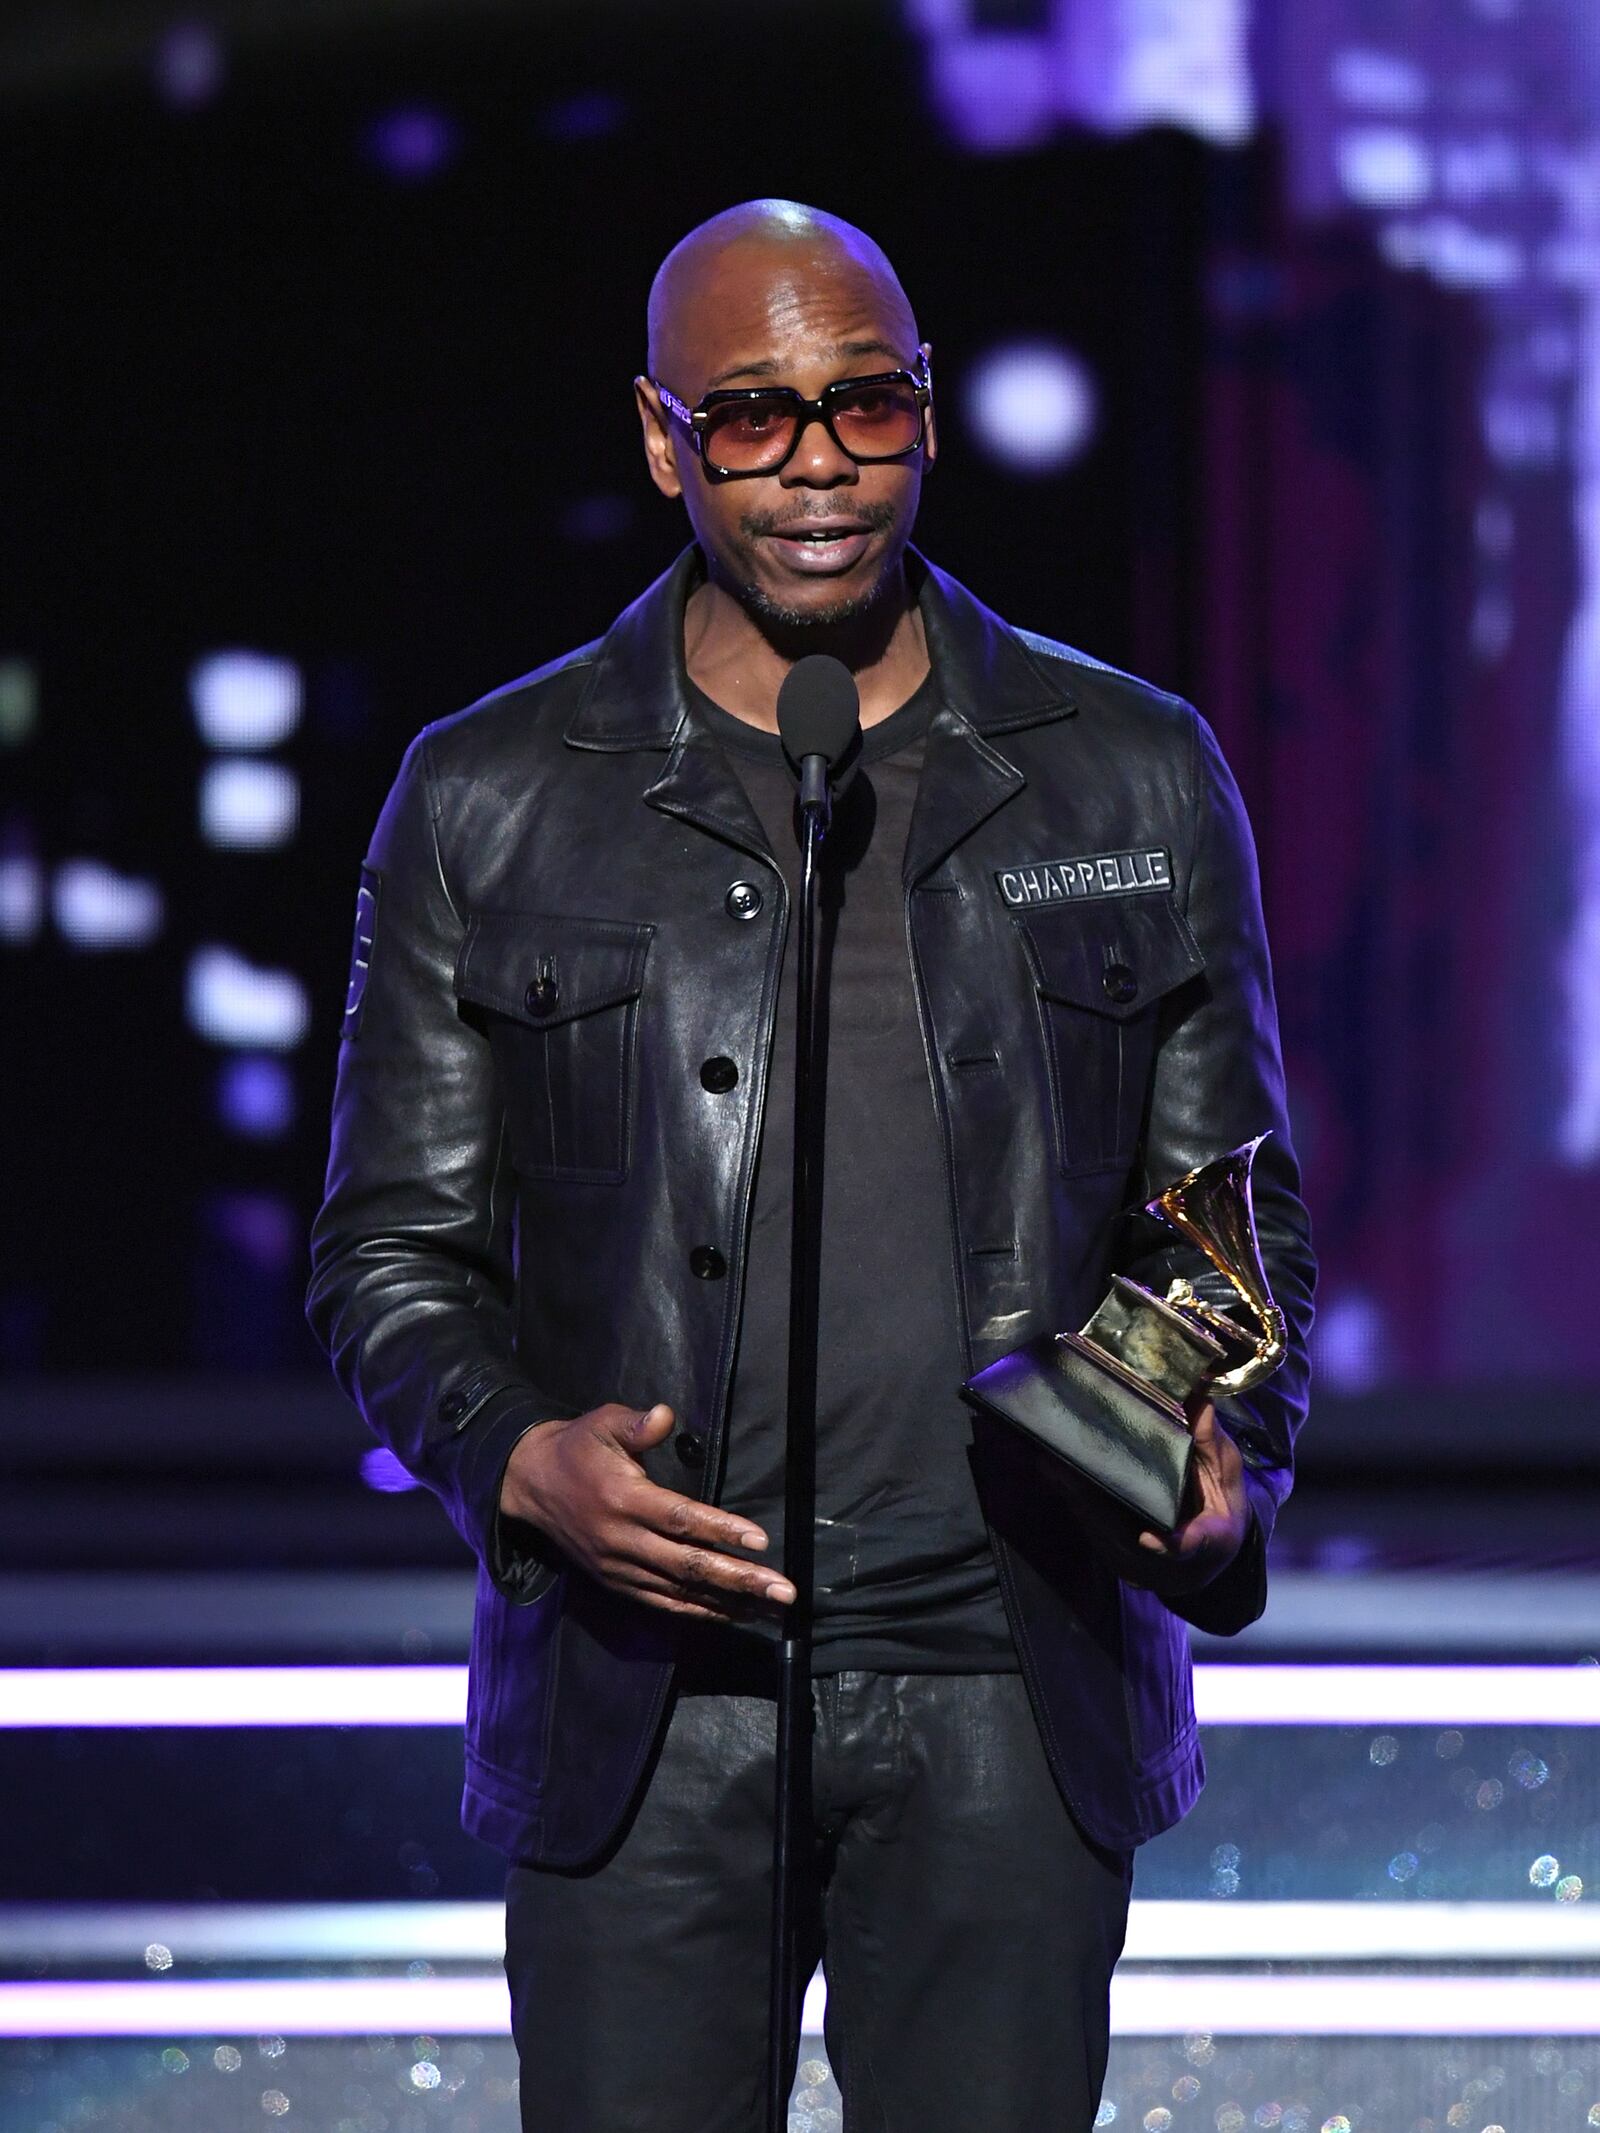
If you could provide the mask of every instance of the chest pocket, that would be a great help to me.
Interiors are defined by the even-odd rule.
[[[1169,896],[1153,894],[1058,904],[1014,915],[1034,977],[1053,1108],[1058,1162],[1067,1174],[1129,1166],[1136,1151],[1149,1090],[1162,999],[1204,970],[1203,958],[1186,921]]]
[[[523,1176],[617,1184],[627,1175],[634,1117],[639,1000],[653,927],[645,923],[533,913],[486,913],[471,919],[454,980],[463,1012],[485,1032],[493,1048],[504,1095],[513,1161]]]

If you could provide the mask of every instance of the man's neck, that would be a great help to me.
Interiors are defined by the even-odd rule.
[[[860,692],[862,726],[871,727],[898,709],[925,680],[930,666],[921,617],[902,566],[895,586],[853,624],[830,630],[783,635],[765,630],[734,595],[707,577],[688,598],[684,623],[685,660],[690,680],[717,703],[754,727],[777,733],[777,695],[794,662],[808,652],[824,652],[841,659],[853,672]]]

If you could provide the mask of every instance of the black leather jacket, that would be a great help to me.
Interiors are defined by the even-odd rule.
[[[309,1318],[375,1434],[440,1498],[480,1561],[467,1736],[466,1826],[515,1857],[574,1864],[600,1851],[624,1814],[666,1700],[677,1633],[673,1618],[603,1589],[527,1530],[508,1534],[495,1512],[505,1460],[528,1426],[608,1401],[672,1404],[679,1427],[644,1463],[667,1486],[709,1494],[718,1472],[786,913],[783,881],[735,775],[687,709],[681,615],[700,562],[692,547],[596,641],[429,728],[412,744],[371,841],[337,1084],[326,1202],[314,1226]],[[1313,1260],[1290,1141],[1252,845],[1237,791],[1209,730],[1189,705],[1055,643],[1007,626],[946,575],[912,557],[939,692],[904,862],[907,937],[945,1153],[961,1329],[974,1369],[1039,1333],[1080,1326],[1119,1266],[1158,1287],[1199,1257],[1122,1210],[1200,1162],[1270,1126],[1255,1172],[1258,1233],[1291,1336],[1290,1360],[1262,1389],[1220,1410],[1243,1452],[1254,1526],[1241,1557],[1197,1596],[1173,1606],[1108,1574],[1001,1424],[978,1429],[973,1466],[1027,1683],[1056,1778],[1082,1827],[1107,1846],[1131,1847],[1186,1812],[1203,1781],[1183,1620],[1226,1634],[1253,1620],[1265,1602],[1265,1549],[1305,1405]],[[708,1091],[698,1067],[715,1055],[737,1063],[733,1089]],[[1122,854],[1123,864],[1077,872],[1064,895],[1059,863]]]

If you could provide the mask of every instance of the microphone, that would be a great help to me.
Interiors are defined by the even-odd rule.
[[[779,732],[790,767],[799,777],[801,811],[819,813],[825,825],[829,809],[828,783],[837,776],[842,761],[859,740],[859,692],[851,671],[839,659],[820,653],[805,656],[794,665],[780,687],[776,706]]]

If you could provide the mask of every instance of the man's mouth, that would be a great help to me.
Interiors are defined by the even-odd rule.
[[[785,559],[791,566],[807,571],[851,568],[862,557],[875,529],[867,522],[857,519],[824,520],[810,519],[769,528],[769,537],[779,544]]]

